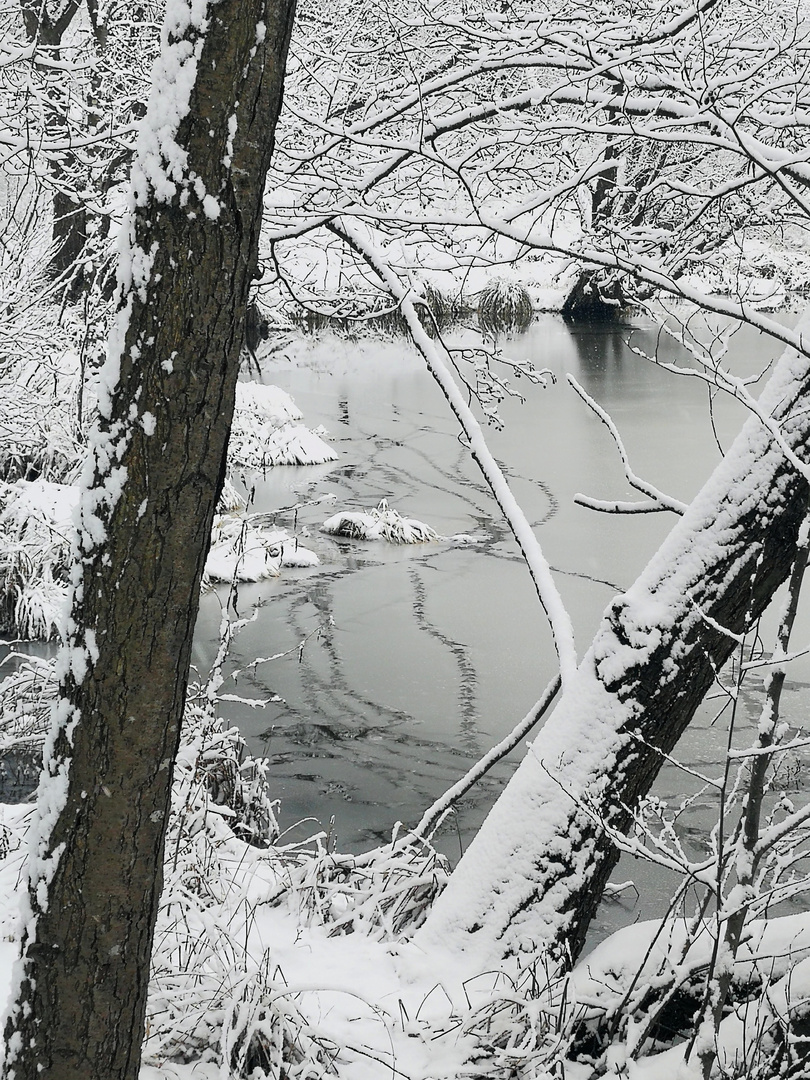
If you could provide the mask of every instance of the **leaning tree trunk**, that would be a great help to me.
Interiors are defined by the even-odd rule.
[[[8,1049],[4,1076],[18,1080],[136,1080],[139,1069],[153,933],[161,887],[164,838],[202,573],[230,430],[248,290],[256,265],[263,190],[280,103],[294,0],[173,0],[168,9],[163,47],[133,169],[129,233],[120,256],[121,305],[102,380],[99,429],[92,438],[79,526],[80,569],[62,662],[62,693],[54,732],[49,739],[33,834],[23,957],[16,979],[16,1003],[6,1029]]]
[[[760,615],[791,568],[808,496],[808,483],[757,416],[751,416],[727,455],[633,587],[609,606],[595,639],[563,697],[457,867],[415,942],[424,949],[468,953],[471,968],[481,971],[508,954],[541,952],[551,961],[577,956],[618,854],[599,822],[624,831],[630,823],[629,811],[650,788],[662,764],[662,753],[670,753],[740,637]],[[785,441],[802,462],[810,459],[810,358],[787,349],[760,402],[760,408],[777,420]]]

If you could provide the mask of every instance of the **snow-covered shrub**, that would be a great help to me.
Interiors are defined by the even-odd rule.
[[[492,336],[514,330],[523,331],[531,324],[534,314],[531,298],[525,286],[515,280],[494,278],[487,284],[478,297],[478,316],[479,324],[484,334]]]
[[[296,465],[317,464],[338,459],[337,455],[323,439],[321,430],[312,431],[300,423],[302,415],[288,394],[276,387],[252,382],[239,382],[237,386],[236,404],[228,452],[228,460],[231,470],[238,467],[261,470],[277,465]]]
[[[78,489],[69,485],[51,483],[45,480],[20,481],[10,484],[0,482],[0,619],[4,632],[26,638],[49,639],[60,635],[63,624],[68,575],[72,556],[73,513],[78,501]]]
[[[389,507],[386,500],[382,500],[377,507],[366,511],[345,511],[334,515],[325,521],[321,527],[322,531],[328,534],[352,539],[373,540],[380,539],[399,544],[413,544],[430,542],[442,539],[432,528],[419,520],[402,517],[397,511]]]
[[[234,513],[215,516],[212,533],[212,542],[205,568],[205,582],[253,582],[278,575],[282,567],[314,566],[320,562],[316,553],[303,546],[297,538],[269,522],[267,515],[257,514]]]
[[[61,367],[48,371],[37,364],[22,365],[0,372],[0,475],[7,481],[41,476],[54,481],[68,480],[76,475],[84,453],[77,436],[75,416],[75,398],[79,378],[71,370],[74,358],[68,353],[61,358]]]
[[[421,322],[429,332],[441,331],[449,327],[459,319],[462,313],[462,305],[458,296],[448,291],[442,289],[430,282],[424,282],[420,287],[425,306],[419,305],[417,309]]]
[[[15,662],[19,665],[0,681],[0,751],[23,745],[36,745],[44,738],[49,726],[52,706],[56,698],[57,684],[55,673],[56,660],[10,653],[4,659],[4,664]]]
[[[169,1063],[217,1062],[229,1077],[264,1077],[314,1080],[338,1073],[334,1066],[348,1051],[323,1024],[322,992],[316,979],[298,990],[299,972],[286,968],[292,953],[315,958],[328,940],[354,933],[352,955],[373,963],[382,961],[390,944],[418,926],[447,877],[447,863],[426,844],[387,847],[357,858],[328,852],[321,833],[306,844],[265,848],[247,844],[233,832],[240,815],[214,803],[210,778],[211,756],[237,763],[224,741],[230,737],[216,722],[210,705],[201,701],[187,711],[180,762],[175,774],[172,815],[167,840],[164,891],[156,931],[144,1063],[163,1068]],[[350,977],[341,991],[323,980],[324,994],[345,996],[355,1010]],[[382,1014],[371,1014],[372,1030],[379,1033]],[[356,1034],[356,1045],[368,1038],[368,1023]],[[284,968],[276,956],[284,951]]]

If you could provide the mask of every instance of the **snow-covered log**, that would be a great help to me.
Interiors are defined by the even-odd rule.
[[[758,618],[791,568],[799,526],[807,510],[810,448],[810,316],[805,316],[797,329],[804,350],[786,349],[753,414],[725,457],[634,585],[610,604],[592,644],[556,708],[458,866],[415,942],[423,949],[467,952],[471,966],[480,971],[503,956],[523,951],[561,958],[578,954],[608,876],[618,856],[597,821],[626,829],[632,808],[649,789],[662,763],[662,754],[671,751],[742,634]]]

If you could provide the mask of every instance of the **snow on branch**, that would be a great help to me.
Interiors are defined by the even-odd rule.
[[[609,414],[586,392],[573,375],[569,374],[567,378],[571,386],[608,429],[616,445],[629,484],[650,499],[651,503],[604,502],[575,493],[574,502],[592,509],[610,513],[648,513],[668,510],[683,515],[687,505],[667,495],[635,474],[630,467],[628,456],[619,432]]]
[[[504,515],[525,559],[541,604],[548,619],[559,658],[563,684],[575,675],[577,664],[573,627],[541,547],[524,513],[517,502],[503,473],[488,447],[481,427],[450,372],[451,363],[446,348],[441,341],[432,339],[422,326],[410,288],[404,284],[366,237],[347,217],[333,223],[333,228],[367,260],[399,303],[413,339],[461,426],[472,454]]]

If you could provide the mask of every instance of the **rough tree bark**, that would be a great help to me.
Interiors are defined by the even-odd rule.
[[[294,0],[170,0],[154,88],[133,168],[129,237],[122,243],[119,273],[122,297],[100,396],[101,423],[91,442],[79,528],[80,570],[63,658],[60,706],[48,747],[33,833],[23,955],[16,972],[16,1001],[6,1027],[8,1049],[4,1077],[20,1080],[136,1080],[139,1068],[154,923],[161,889],[164,837],[202,573],[230,430],[248,290],[256,265],[263,190],[280,103]]]
[[[415,941],[420,948],[469,954],[471,968],[480,971],[509,953],[537,953],[562,962],[579,954],[590,922],[618,854],[598,822],[626,831],[633,806],[647,793],[662,764],[662,753],[670,753],[741,636],[760,615],[792,568],[798,531],[807,506],[808,483],[800,463],[810,459],[810,339],[802,353],[787,350],[760,401],[761,414],[775,418],[785,443],[799,460],[792,463],[761,419],[752,415],[723,461],[633,587],[609,605],[593,644],[551,717],[464,856]],[[801,325],[806,336],[810,326],[807,316]]]

